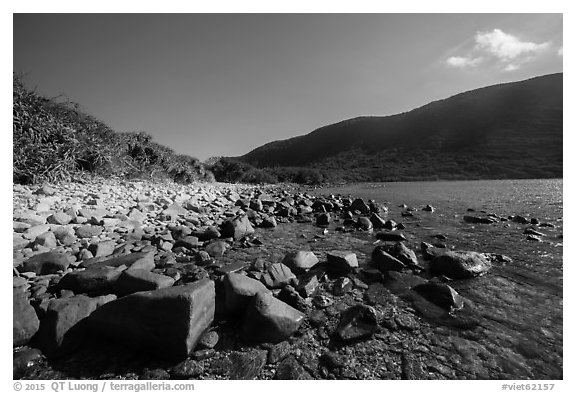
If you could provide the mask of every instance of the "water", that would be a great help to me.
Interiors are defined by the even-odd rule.
[[[528,180],[368,183],[317,190],[322,194],[348,194],[386,204],[391,209],[387,216],[406,225],[405,233],[412,248],[417,248],[420,241],[434,242],[436,233],[447,235],[446,245],[455,249],[504,254],[512,258],[512,263],[496,266],[484,277],[454,282],[453,286],[474,305],[483,318],[481,333],[466,338],[476,346],[476,352],[481,353],[481,348],[498,353],[499,367],[506,369],[514,378],[562,378],[562,301],[562,232],[563,226],[562,179],[547,180]],[[484,215],[481,210],[504,217],[520,215],[553,224],[554,228],[534,227],[545,234],[540,242],[528,241],[523,229],[531,226],[506,221],[493,224],[470,224],[463,221],[463,215]],[[415,217],[400,217],[402,203],[416,208]],[[436,209],[434,213],[420,211],[428,203]],[[460,334],[452,331],[450,335],[454,340]],[[470,207],[476,212],[467,212]]]

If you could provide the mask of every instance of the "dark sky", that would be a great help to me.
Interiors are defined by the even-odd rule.
[[[387,115],[409,110],[435,100],[478,87],[562,71],[562,14],[79,14],[14,14],[14,71],[27,73],[26,83],[48,97],[63,94],[118,131],[147,131],[158,142],[186,154],[202,159],[217,155],[240,156],[267,142],[304,134],[322,126],[360,115]]]

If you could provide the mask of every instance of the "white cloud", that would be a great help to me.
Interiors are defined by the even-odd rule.
[[[563,47],[560,47],[557,52],[558,56],[563,56]]]
[[[478,32],[475,37],[477,48],[484,50],[502,60],[511,60],[524,55],[528,55],[537,53],[548,48],[551,43],[547,42],[538,44],[533,42],[523,41],[512,35],[506,33],[499,29],[494,29],[493,31],[484,33]]]
[[[491,31],[477,32],[474,38],[474,46],[470,47],[468,51],[460,55],[449,57],[446,61],[446,66],[457,68],[469,68],[476,67],[482,62],[488,66],[493,66],[501,71],[508,72],[517,70],[526,63],[536,60],[542,53],[547,51],[551,47],[551,42],[544,42],[540,43],[520,40],[517,36],[505,32],[496,28]],[[558,56],[563,56],[563,48],[561,47],[557,52]]]
[[[480,57],[474,58],[470,57],[466,57],[454,56],[447,59],[446,62],[449,66],[454,67],[460,68],[469,67],[474,67],[478,65],[482,60],[482,58]]]
[[[514,71],[519,69],[519,65],[517,64],[509,64],[505,67],[504,67],[503,71],[508,72]]]

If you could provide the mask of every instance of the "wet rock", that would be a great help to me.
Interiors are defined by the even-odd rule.
[[[44,253],[38,254],[26,260],[22,265],[18,266],[18,270],[21,272],[33,272],[39,275],[52,274],[66,270],[70,263],[66,254],[55,252],[48,252]]]
[[[516,215],[517,216],[513,216],[509,217],[510,220],[516,223],[524,224],[528,224],[530,221],[526,218],[522,216]]]
[[[380,232],[376,234],[376,238],[379,240],[393,242],[400,242],[405,241],[407,240],[405,236],[401,233]]]
[[[271,294],[262,292],[256,295],[252,300],[247,311],[242,328],[242,333],[244,338],[249,341],[277,343],[286,339],[296,331],[304,319],[304,314],[285,303],[275,298]]]
[[[357,305],[349,308],[342,312],[341,314],[339,323],[336,329],[336,336],[343,341],[351,341],[369,337],[373,335],[377,331],[378,327],[377,316],[376,312],[372,307],[364,305]]]
[[[358,267],[358,263],[357,258],[355,253],[344,251],[332,251],[327,253],[327,257],[328,271],[335,274],[340,274],[344,275],[350,273],[354,269]]]
[[[38,346],[47,357],[59,357],[67,355],[73,352],[84,343],[87,332],[86,318],[97,308],[98,304],[97,300],[81,295],[63,299],[54,299],[50,300],[46,313],[41,322],[40,328],[36,338]]]
[[[331,215],[328,213],[322,213],[318,215],[316,219],[316,225],[321,226],[328,226],[331,220]]]
[[[213,242],[206,246],[206,251],[210,256],[215,258],[217,257],[221,257],[229,247],[227,243],[223,241],[213,241]]]
[[[19,346],[27,344],[34,335],[35,335],[39,328],[39,320],[33,307],[31,306],[26,293],[17,288],[13,288],[13,346]]]
[[[311,251],[292,251],[285,255],[284,259],[282,261],[283,264],[290,268],[290,270],[297,274],[304,272],[315,266],[319,261],[317,256]]]
[[[120,271],[107,267],[92,267],[85,270],[79,270],[68,273],[62,277],[58,284],[58,288],[64,290],[70,290],[76,293],[86,293],[92,295],[106,294],[113,292],[113,287],[121,273]]]
[[[483,255],[476,252],[466,251],[447,251],[443,254],[432,259],[430,263],[430,267],[433,274],[440,275],[444,275],[450,278],[457,279],[471,278],[485,273],[491,268],[491,264]]]
[[[281,288],[293,282],[297,278],[288,267],[282,263],[275,263],[271,264],[261,278],[261,282],[267,287],[272,289],[276,289]]]
[[[114,292],[119,296],[123,296],[142,291],[148,291],[170,287],[176,282],[173,278],[165,275],[154,273],[141,269],[136,269],[134,270],[127,270],[122,272],[114,284]]]
[[[206,279],[190,284],[144,292],[137,292],[104,305],[94,312],[89,319],[90,326],[94,333],[121,342],[126,345],[171,360],[184,359],[193,351],[200,336],[213,321],[215,306],[215,289],[213,281]]]
[[[363,230],[370,231],[373,229],[373,225],[371,221],[366,217],[359,217],[357,220],[357,227]]]
[[[278,380],[313,380],[312,376],[308,373],[296,359],[294,356],[289,356],[279,363],[276,372],[274,379]]]
[[[392,246],[393,247],[387,248],[387,251],[393,256],[409,267],[416,267],[419,265],[418,260],[414,251],[409,248],[403,243],[397,243]]]
[[[235,273],[229,273],[224,278],[224,289],[226,309],[229,314],[234,315],[243,315],[248,307],[252,299],[257,293],[264,292],[268,292],[268,289],[260,282],[241,274]]]
[[[450,286],[444,283],[429,282],[424,284],[419,284],[412,289],[431,302],[448,310],[461,309],[464,305],[463,298]]]
[[[170,371],[171,379],[181,380],[194,379],[201,375],[204,371],[203,366],[197,360],[191,359],[186,359],[172,368]]]
[[[385,272],[393,270],[396,271],[400,271],[407,267],[406,265],[396,258],[392,256],[386,252],[384,247],[378,246],[372,251],[372,262],[381,272]]]
[[[545,234],[541,232],[536,231],[534,228],[526,228],[523,233],[529,235],[533,235],[538,237],[542,237],[546,235]]]
[[[428,204],[423,208],[422,209],[423,211],[432,212],[436,211],[434,210],[436,209],[432,206]]]
[[[465,215],[463,218],[464,221],[468,223],[490,224],[497,222],[498,220],[494,218],[490,217],[481,217]]]
[[[251,380],[256,378],[266,363],[267,356],[267,352],[263,350],[254,350],[247,352],[234,352],[229,355],[229,358],[231,362],[231,366],[229,376],[229,380]]]
[[[20,379],[24,377],[29,370],[33,369],[43,362],[43,357],[41,351],[37,349],[29,348],[25,347],[14,352],[13,355],[13,379]]]
[[[532,241],[538,242],[542,242],[542,239],[540,237],[533,235],[528,235],[526,238],[527,240]]]
[[[370,207],[360,198],[353,200],[349,210],[353,212],[356,211],[360,212],[360,214],[366,215],[370,214]]]
[[[239,240],[243,237],[254,233],[255,231],[246,215],[242,215],[244,216],[239,216],[231,220],[224,222],[222,226],[221,233],[223,237],[231,237],[235,240]]]
[[[370,220],[373,226],[373,228],[380,229],[380,228],[384,228],[386,221],[376,213],[374,213],[370,216]]]

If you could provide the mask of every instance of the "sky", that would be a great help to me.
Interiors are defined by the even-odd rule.
[[[493,84],[519,80],[562,71],[563,57],[562,14],[13,14],[13,71],[25,74],[25,83],[47,97],[63,95],[117,131],[144,131],[153,136],[154,140],[175,150],[203,160],[213,156],[240,156],[265,143],[308,133],[319,127],[357,116],[382,116],[400,113],[461,92]]]

